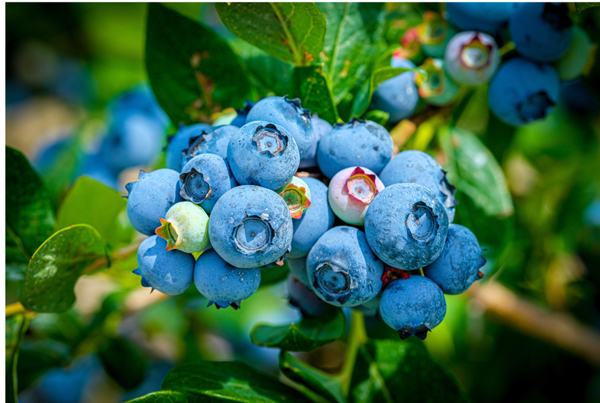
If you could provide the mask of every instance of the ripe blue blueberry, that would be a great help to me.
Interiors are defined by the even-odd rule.
[[[167,242],[156,235],[147,238],[140,244],[137,254],[137,259],[139,267],[134,273],[142,276],[142,285],[150,287],[168,295],[177,295],[182,293],[188,289],[192,283],[194,274],[194,266],[195,262],[194,257],[190,254],[175,250],[167,251]]]
[[[517,7],[517,3],[508,3],[468,2],[451,2],[446,4],[447,17],[450,23],[461,30],[472,30],[485,32],[493,34],[501,28],[509,19],[511,15]]]
[[[427,154],[423,152],[415,150],[406,150],[396,155],[386,166],[382,171],[379,177],[385,186],[389,186],[399,183],[414,183],[422,185],[428,188],[439,200],[443,205],[446,210],[449,222],[454,221],[455,211],[455,207],[458,203],[455,199],[456,189],[447,180],[445,172],[436,160]]]
[[[94,152],[96,153],[86,154],[83,158],[83,163],[81,168],[78,173],[78,175],[85,175],[103,184],[116,190],[120,190],[118,178],[118,171],[110,167],[99,152]],[[40,171],[44,173],[44,170]]]
[[[385,323],[397,331],[402,340],[413,335],[425,340],[428,331],[430,331],[442,322],[446,313],[446,302],[443,292],[434,282],[427,278],[419,275],[412,275],[407,279],[399,279],[392,282],[382,293],[379,312]]]
[[[513,58],[500,66],[496,74],[491,81],[488,92],[488,100],[491,111],[501,120],[510,126],[520,126],[544,118],[553,110],[559,99],[560,87],[560,81],[555,69],[546,64],[537,63],[521,58]]]
[[[414,113],[417,103],[419,99],[418,90],[414,81],[415,76],[415,72],[406,72],[383,82],[374,93],[371,102],[371,108],[389,113],[389,122],[395,123],[408,118]],[[394,57],[392,60],[392,67],[411,68],[415,68],[415,66],[410,60]]]
[[[210,214],[217,200],[228,191],[238,185],[237,184],[229,168],[227,161],[218,155],[209,153],[205,154],[199,154],[188,161],[183,168],[180,175],[181,187],[180,194],[182,198],[200,206],[208,213]]]
[[[382,261],[391,266],[403,270],[416,270],[433,262],[442,252],[448,229],[448,217],[443,205],[427,188],[419,184],[407,183],[399,183],[387,187],[375,197],[366,213],[365,220],[365,230],[369,245],[373,251]]]
[[[209,124],[199,123],[188,127],[181,125],[178,132],[174,135],[168,138],[168,144],[166,150],[166,168],[180,172],[183,165],[184,155],[185,151],[189,148],[190,139],[212,131],[212,128]]]
[[[271,123],[285,128],[294,139],[297,145],[300,156],[301,158],[310,149],[314,141],[314,136],[310,110],[302,108],[299,98],[289,100],[286,95],[283,97],[271,97],[265,98],[257,102],[251,109],[247,116],[246,123],[260,121]]]
[[[277,193],[258,186],[238,186],[225,193],[217,202],[213,208],[209,224],[209,235],[212,246],[223,259],[233,266],[241,268],[251,268],[264,266],[280,260],[287,252],[291,245],[293,233],[292,220],[288,207],[284,201]]]
[[[169,119],[167,115],[158,104],[149,85],[143,84],[135,87],[119,95],[112,100],[107,107],[107,111],[113,118],[122,113],[128,113],[131,111],[136,111],[159,123],[163,129],[167,129],[170,123]]]
[[[468,229],[460,225],[453,224],[449,226],[448,233],[443,252],[434,262],[424,268],[424,272],[427,277],[433,281],[442,289],[444,293],[453,295],[465,292],[471,285],[475,281],[483,277],[483,273],[479,269],[487,262],[482,256],[482,250],[475,235]]]
[[[555,61],[566,53],[570,45],[573,33],[573,24],[568,14],[569,10],[567,3],[521,3],[512,14],[509,21],[509,32],[518,52],[528,58],[542,62],[548,62]]]
[[[160,221],[160,217],[164,217],[170,208],[176,203],[182,200],[180,193],[179,173],[169,169],[161,169],[147,173],[141,170],[139,176],[138,181],[129,183],[125,186],[128,192],[127,201],[127,213],[132,226],[139,232],[146,235],[153,235],[156,229],[161,225]]]
[[[499,65],[501,60],[495,40],[490,36],[483,33],[471,31],[466,31],[455,35],[450,41],[445,52],[445,64],[447,72],[454,81],[460,84],[471,86],[477,86],[486,83],[492,76]]]
[[[389,132],[382,126],[372,121],[353,118],[350,122],[343,124],[336,124],[333,129],[320,140],[317,152],[317,162],[323,174],[330,179],[337,173],[343,169],[356,166],[364,167],[378,174],[392,157],[393,143]]]
[[[457,84],[451,79],[446,70],[443,60],[428,58],[420,67],[428,74],[427,77],[417,73],[415,77],[415,82],[419,89],[419,95],[427,103],[436,106],[442,106],[447,105],[454,101],[458,94],[459,88]]]
[[[245,103],[244,108],[240,110],[236,108],[237,116],[231,121],[230,125],[235,126],[239,128],[243,126],[247,123],[247,116],[250,111],[254,105],[255,103],[248,100]]]
[[[185,152],[184,159],[184,164],[195,156],[206,153],[209,153],[218,155],[224,159],[227,159],[227,150],[230,139],[238,132],[239,128],[231,125],[223,125],[225,126],[211,127],[210,132],[203,133],[195,137],[190,138],[188,148]]]
[[[238,183],[242,185],[258,185],[272,190],[276,190],[287,184],[297,170],[300,158],[297,145],[293,138],[283,126],[263,121],[253,121],[242,127],[231,137],[227,152],[227,158],[234,176]]]
[[[328,313],[334,310],[335,308],[322,300],[308,287],[293,275],[289,274],[287,281],[288,297],[290,305],[291,305],[299,309],[303,316],[320,316]]]
[[[239,308],[242,300],[246,299],[253,295],[259,288],[261,280],[261,275],[260,268],[238,268],[229,264],[224,260],[212,249],[201,254],[196,261],[194,273],[194,282],[199,292],[209,300],[208,307],[214,303],[217,308],[225,308],[229,306],[235,309]]]
[[[310,282],[316,294],[325,301],[333,305],[341,307],[351,307],[360,305],[375,297],[381,289],[384,265],[370,249],[365,234],[356,228],[347,226],[339,226],[331,229],[321,236],[310,252],[307,259],[307,269]]]
[[[310,190],[311,194],[311,205],[305,212],[301,218],[293,221],[293,230],[292,249],[287,257],[293,259],[307,256],[313,246],[321,236],[333,226],[335,217],[331,209],[328,204],[327,197],[328,188],[320,181],[314,178],[303,178]]]
[[[319,118],[317,113],[311,115],[314,135],[314,140],[312,145],[308,151],[302,157],[300,161],[299,168],[307,168],[316,167],[317,165],[316,155],[319,142],[321,138],[332,130],[332,125],[326,121]]]

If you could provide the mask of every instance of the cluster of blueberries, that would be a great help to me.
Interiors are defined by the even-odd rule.
[[[482,250],[474,234],[463,226],[452,224],[455,212],[455,188],[449,184],[441,167],[431,156],[419,151],[404,151],[393,157],[392,138],[385,128],[375,122],[355,119],[333,126],[301,107],[300,100],[284,97],[269,97],[248,105],[228,125],[212,126],[203,123],[181,128],[170,140],[166,150],[166,168],[140,174],[138,181],[128,184],[127,212],[134,229],[148,236],[140,245],[137,256],[142,284],[170,295],[182,294],[194,283],[200,293],[219,308],[237,308],[259,288],[262,270],[287,263],[291,273],[288,280],[289,300],[307,316],[323,315],[336,307],[352,307],[371,315],[378,315],[403,338],[413,335],[422,338],[442,321],[446,311],[445,294],[460,294],[482,276]],[[303,172],[298,174],[299,168],[315,171],[322,181]]]
[[[446,3],[446,18],[435,12],[425,12],[421,25],[407,30],[401,41],[402,47],[393,55],[391,67],[415,68],[415,63],[428,73],[427,77],[415,72],[407,72],[386,81],[375,91],[371,107],[389,113],[389,122],[397,122],[413,115],[420,99],[429,105],[442,106],[454,102],[458,97],[460,86],[475,87],[489,82],[488,100],[491,111],[502,121],[511,126],[521,126],[543,118],[551,112],[559,100],[562,82],[567,86],[590,68],[596,48],[585,31],[571,23],[567,3]],[[511,39],[518,54],[503,61],[498,44],[511,48]]]

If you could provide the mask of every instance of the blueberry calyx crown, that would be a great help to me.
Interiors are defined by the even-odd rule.
[[[237,223],[233,229],[232,234],[232,238],[238,251],[246,255],[251,255],[258,252],[263,252],[270,247],[273,238],[275,233],[268,219],[268,214],[262,213],[260,216],[256,215],[248,215],[246,212],[244,218]]]
[[[315,269],[315,280],[312,286],[316,289],[319,289],[327,301],[337,301],[341,304],[344,304],[350,296],[352,285],[352,280],[346,270],[337,266],[329,262],[325,262]]]
[[[520,117],[523,121],[527,123],[544,118],[548,113],[548,109],[554,106],[555,102],[551,100],[546,91],[540,91],[529,96],[517,105],[517,110]]]
[[[301,218],[304,211],[310,207],[311,203],[308,197],[307,192],[305,187],[295,185],[293,182],[290,182],[284,189],[283,191],[279,193],[284,200],[288,207],[290,211],[292,218],[297,219]]]
[[[484,44],[479,32],[475,32],[469,41],[461,47],[460,52],[460,58],[459,58],[461,65],[468,69],[477,70],[482,70],[486,68],[490,65],[493,48],[492,44]]]
[[[388,266],[386,264],[386,269],[384,273],[381,278],[382,282],[383,282],[381,290],[385,290],[392,282],[401,279],[408,279],[410,276],[406,271]]]
[[[455,186],[454,186],[447,181],[446,171],[442,170],[442,177],[440,181],[439,190],[444,196],[443,205],[447,208],[452,208],[456,207],[459,203],[455,198],[456,190]]]
[[[415,82],[419,89],[419,95],[424,98],[428,98],[434,96],[442,94],[444,92],[445,84],[445,74],[440,62],[432,58],[428,58],[420,67],[428,74],[426,78],[421,74],[418,71],[415,76]]]
[[[268,155],[275,156],[286,149],[288,144],[288,137],[282,132],[273,124],[270,123],[265,126],[260,125],[256,128],[254,137],[253,137],[252,141],[256,146],[259,152]]]
[[[413,327],[407,325],[398,330],[398,333],[401,339],[403,340],[411,336],[415,336],[422,340],[425,340],[427,336],[427,333],[431,331],[425,324]]]
[[[180,180],[183,185],[180,190],[180,196],[186,200],[198,205],[208,199],[212,193],[212,188],[210,184],[210,178],[198,171],[194,167],[188,172],[180,174]]]
[[[299,98],[289,99],[288,100],[288,95],[284,95],[286,96],[283,96],[284,101],[294,106],[301,117],[310,121],[311,117],[311,113],[309,109],[302,108],[301,104],[301,100]]]
[[[200,135],[191,137],[188,144],[188,149],[182,150],[182,154],[187,157],[188,160],[196,156],[202,150],[203,144],[211,140],[214,136],[214,132],[208,132],[203,130]]]
[[[378,191],[375,182],[377,176],[373,174],[369,175],[360,167],[356,167],[347,180],[345,186],[349,196],[351,199],[364,205],[369,205],[378,193]]]
[[[167,241],[166,251],[170,251],[177,248],[181,244],[181,240],[176,229],[171,222],[160,217],[159,219],[162,225],[155,230],[155,234]]]
[[[437,218],[432,209],[423,202],[420,201],[413,204],[411,211],[406,215],[405,224],[412,238],[420,244],[427,244],[435,239],[439,225]]]
[[[394,57],[398,57],[407,59],[411,59],[420,52],[421,44],[419,38],[419,34],[417,28],[408,28],[401,40],[401,48],[394,53]]]
[[[443,43],[449,31],[447,21],[438,13],[430,11],[426,11],[423,15],[423,21],[417,28],[421,43],[431,45],[438,45]]]
[[[572,26],[573,24],[572,20],[568,16],[569,11],[568,7],[566,3],[545,3],[543,12],[542,17],[554,30],[561,31],[566,29]]]
[[[231,307],[235,310],[241,308],[241,300],[239,301],[230,302],[224,301],[219,301],[209,300],[207,307],[209,307],[214,304],[217,310],[220,309],[224,308]]]
[[[140,268],[138,268],[134,270],[133,269],[132,273],[140,276],[141,278],[141,285],[146,288],[151,288],[151,286],[147,280],[143,275]]]
[[[346,126],[350,126],[354,127],[360,124],[365,124],[366,122],[366,120],[361,119],[354,117],[351,119],[346,123],[335,123],[333,127],[336,128],[338,128]]]
[[[241,116],[246,117],[250,111],[251,109],[255,104],[255,103],[249,100],[246,100],[243,108],[241,109],[235,109],[238,116]]]

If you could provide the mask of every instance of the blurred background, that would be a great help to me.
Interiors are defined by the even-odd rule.
[[[432,355],[452,370],[473,402],[558,402],[567,388],[571,402],[600,402],[600,63],[596,63],[587,77],[564,86],[558,108],[546,120],[514,130],[495,119],[486,106],[485,88],[477,93],[461,124],[479,136],[503,168],[515,207],[512,215],[488,217],[460,194],[456,222],[470,227],[490,252],[486,274],[492,279],[473,286],[467,294],[447,297],[448,313],[443,323],[423,342]],[[47,184],[56,207],[79,176],[86,175],[125,195],[124,184],[136,180],[139,170],[164,166],[162,151],[168,135],[176,131],[155,101],[147,82],[144,65],[146,4],[138,3],[121,4],[77,3],[47,4],[13,3],[6,6],[6,144],[23,152]],[[210,309],[194,287],[175,299],[147,291],[130,271],[136,268],[135,253],[127,252],[127,245],[140,240],[123,217],[124,242],[113,246],[123,255],[110,269],[81,279],[76,286],[77,303],[65,314],[38,314],[31,321],[18,361],[19,402],[121,402],[158,389],[164,376],[176,364],[201,360],[241,360],[277,376],[277,350],[252,346],[248,333],[257,322],[288,323],[301,317],[287,302],[285,283],[275,276],[237,311]],[[440,7],[432,4],[390,4],[386,32],[388,44],[398,43],[407,28],[416,25],[424,11]],[[167,6],[207,25],[229,40],[235,40],[220,21],[212,4],[171,3]],[[337,372],[343,360],[344,341],[338,341],[310,353],[298,355],[327,372]],[[23,278],[23,266],[8,266],[6,272],[6,306],[17,301]],[[578,22],[596,44],[600,42],[600,13],[596,9],[581,15]],[[370,337],[398,337],[380,319],[366,319]],[[443,161],[444,154],[434,142],[425,149]],[[118,154],[134,150],[135,157],[123,164]],[[412,148],[411,132],[399,147]]]

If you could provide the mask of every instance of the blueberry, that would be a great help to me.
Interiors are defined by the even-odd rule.
[[[427,278],[419,275],[412,275],[407,279],[399,279],[391,283],[382,293],[379,312],[385,323],[397,331],[402,339],[413,335],[425,340],[428,331],[430,331],[442,322],[446,313],[446,304],[443,292],[434,282]]]
[[[252,121],[241,128],[231,138],[227,149],[228,160],[233,174],[238,183],[242,185],[258,185],[272,190],[276,190],[287,184],[297,170],[300,158],[297,145],[293,138],[286,129],[282,126],[262,121]]]
[[[383,264],[370,249],[365,234],[356,228],[347,226],[339,226],[331,229],[321,236],[310,252],[307,259],[307,268],[310,282],[316,294],[325,301],[333,305],[341,307],[350,307],[362,304],[376,296],[381,289],[382,284]]]
[[[289,274],[287,281],[288,297],[290,305],[291,305],[299,309],[303,316],[320,316],[328,313],[334,310],[335,308],[322,300],[308,287],[293,275]]]
[[[192,283],[194,275],[194,257],[190,254],[175,250],[167,251],[167,242],[156,235],[147,238],[140,244],[137,254],[137,258],[139,269],[133,272],[142,276],[142,284],[150,287],[168,295],[177,295],[182,293],[188,289]]]
[[[148,84],[142,84],[130,89],[116,97],[110,102],[107,108],[108,113],[113,117],[117,116],[122,113],[127,113],[131,111],[136,111],[159,123],[163,129],[168,129],[170,122],[168,117],[158,104],[150,87]]]
[[[567,3],[522,3],[512,14],[509,21],[509,32],[518,52],[528,58],[542,62],[549,62],[557,60],[567,52],[573,35],[573,24],[568,15],[569,11]]]
[[[428,56],[438,58],[443,57],[445,49],[450,39],[456,32],[440,14],[430,11],[426,11],[423,15],[423,21],[417,28],[423,52]]]
[[[293,230],[292,249],[289,254],[289,258],[293,259],[307,256],[312,247],[323,234],[333,226],[335,218],[334,214],[328,204],[327,197],[328,188],[322,182],[314,178],[303,178],[310,190],[311,194],[311,205],[301,218],[293,221]],[[297,275],[301,280],[303,279]]]
[[[227,161],[218,155],[209,153],[207,154],[200,154],[194,157],[186,163],[181,172],[180,178],[181,184],[180,194],[182,198],[201,206],[206,212],[210,214],[215,204],[221,196],[237,185],[228,165]]]
[[[230,124],[230,125],[238,127],[240,127],[244,126],[247,122],[247,116],[250,111],[255,104],[255,103],[248,100],[246,100],[245,104],[243,109],[239,110],[240,109],[236,109],[237,115]]]
[[[180,202],[172,206],[167,213],[165,217],[160,219],[162,225],[156,229],[156,234],[167,241],[167,251],[174,249],[189,253],[201,252],[209,246],[208,227],[209,218],[205,211],[200,207],[190,202]]]
[[[374,253],[384,262],[393,267],[404,270],[416,270],[433,262],[442,252],[448,229],[448,217],[442,203],[425,186],[409,183],[402,183],[389,186],[375,197],[366,213],[365,220],[365,232],[370,246]]]
[[[511,126],[520,126],[544,118],[553,110],[559,99],[560,87],[560,80],[555,70],[549,65],[537,63],[521,58],[513,58],[500,66],[496,74],[491,81],[488,92],[488,98],[490,109],[500,120]]]
[[[248,113],[246,123],[250,122],[263,121],[284,127],[294,139],[297,145],[300,156],[301,158],[310,149],[314,142],[314,135],[310,111],[301,107],[300,100],[296,98],[291,100],[285,97],[271,97],[265,98],[257,102]]]
[[[212,249],[201,254],[196,261],[194,275],[194,282],[199,292],[209,300],[208,307],[214,303],[217,308],[225,308],[229,306],[235,309],[239,308],[242,300],[245,300],[254,294],[260,286],[261,278],[261,273],[260,268],[238,268],[229,264],[224,260]]]
[[[428,58],[420,67],[428,73],[426,78],[420,74],[416,74],[415,78],[415,82],[419,89],[419,96],[428,103],[435,106],[443,106],[453,102],[458,94],[459,88],[448,75],[445,69],[444,62],[440,59],[436,59]]]
[[[408,118],[414,113],[419,98],[418,91],[414,81],[415,76],[415,72],[406,72],[381,83],[373,95],[371,103],[371,108],[389,113],[389,122],[395,123]],[[411,61],[397,57],[392,59],[392,67],[415,68],[415,66]]]
[[[281,197],[276,193],[267,189],[256,186],[239,186],[228,191],[218,200],[213,209],[209,223],[209,235],[212,246],[223,259],[235,267],[246,268],[261,267],[277,261],[287,252],[291,245],[293,233],[292,220],[288,207]]]
[[[329,185],[328,192],[328,200],[332,210],[336,216],[346,223],[353,225],[362,226],[364,223],[364,218],[367,210],[374,197],[386,187],[381,181],[373,172],[365,168],[359,167],[350,167],[338,172],[332,179]]]
[[[317,166],[317,161],[316,156],[318,144],[321,138],[332,130],[332,125],[326,121],[319,118],[317,112],[311,116],[311,118],[313,127],[314,137],[313,143],[309,150],[302,157],[300,161],[299,168],[311,168]]]
[[[166,149],[166,168],[180,172],[183,165],[184,153],[189,147],[190,139],[212,131],[212,128],[209,124],[199,123],[188,127],[181,125],[179,131],[174,135],[168,138],[169,142]]]
[[[471,86],[477,86],[486,83],[492,76],[499,65],[501,60],[495,40],[490,36],[486,34],[472,31],[466,31],[455,35],[450,41],[445,52],[445,64],[447,72],[454,81],[460,84]]]
[[[81,167],[78,171],[78,175],[85,175],[103,184],[116,190],[120,190],[119,182],[118,178],[119,172],[108,165],[99,152],[86,154],[83,159],[83,163]]]
[[[224,159],[227,159],[227,151],[228,145],[232,137],[238,132],[239,128],[232,125],[224,125],[226,126],[211,127],[210,131],[201,134],[195,137],[190,138],[188,148],[184,153],[184,164],[195,156],[206,153],[209,153],[218,155]]]
[[[573,37],[570,45],[567,51],[560,59],[556,61],[555,66],[560,78],[565,81],[570,80],[574,80],[591,68],[597,47],[590,39],[586,32],[578,26],[573,26]]]
[[[443,252],[434,262],[424,268],[424,272],[427,277],[433,281],[442,289],[444,293],[453,295],[465,292],[471,285],[475,281],[483,277],[483,273],[479,269],[487,262],[482,256],[482,250],[475,235],[468,229],[460,225],[453,224],[449,226],[448,233]]]
[[[446,210],[449,222],[454,221],[455,211],[455,207],[458,203],[455,199],[456,189],[447,180],[445,172],[436,160],[427,154],[423,152],[415,150],[406,150],[396,155],[381,172],[379,177],[385,186],[389,186],[399,183],[414,183],[422,185],[428,188],[439,200],[443,205]]]
[[[499,3],[477,2],[451,2],[446,4],[447,17],[450,23],[461,30],[472,30],[481,31],[493,34],[501,28],[509,19],[516,8],[517,3]]]
[[[332,130],[320,140],[317,152],[317,161],[320,169],[326,177],[331,178],[342,169],[359,166],[369,169],[377,175],[392,157],[393,145],[389,132],[383,127],[375,122],[353,118],[350,122],[343,124],[336,124]]]
[[[285,262],[286,262],[291,274],[305,285],[310,288],[310,282],[308,277],[307,266],[306,261],[307,263],[307,257],[296,258],[292,258],[288,257]]]
[[[311,191],[309,187],[303,179],[293,176],[289,182],[284,186],[276,191],[284,200],[288,206],[293,219],[300,219],[311,205],[312,196],[311,195]]]
[[[164,217],[170,208],[176,203],[182,200],[180,194],[180,190],[179,173],[169,169],[161,169],[148,173],[140,170],[138,181],[129,183],[125,186],[128,192],[127,209],[127,213],[132,226],[139,232],[146,235],[153,235],[156,229],[161,225],[160,221],[160,217]]]

